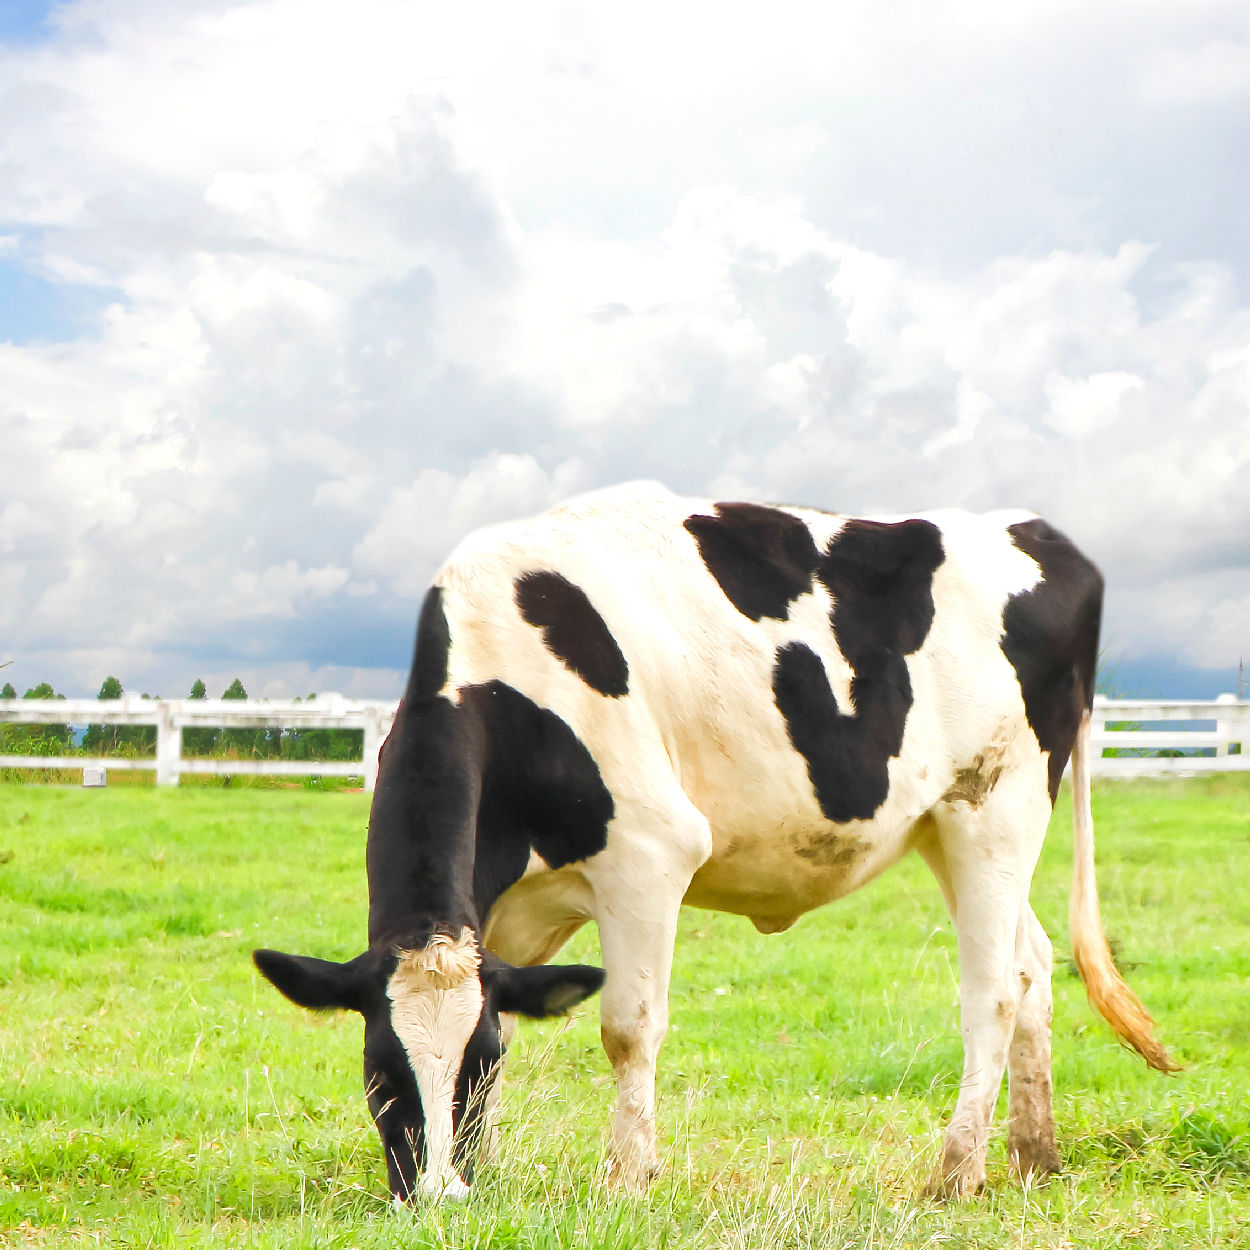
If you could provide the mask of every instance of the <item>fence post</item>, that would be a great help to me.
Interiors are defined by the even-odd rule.
[[[161,786],[178,786],[180,778],[181,746],[181,729],[175,726],[175,706],[171,703],[163,701],[159,704],[160,720],[157,729],[157,772],[156,785]]]
[[[382,709],[376,706],[367,706],[364,711],[363,763],[364,773],[364,791],[371,793],[375,790],[378,771],[378,759],[383,740],[381,725]]]
[[[1108,715],[1106,708],[1107,696],[1095,693],[1092,700],[1091,719],[1091,742],[1090,761],[1091,775],[1098,772],[1103,756]]]
[[[1220,737],[1220,741],[1216,748],[1216,757],[1227,757],[1229,743],[1233,735],[1233,725],[1231,717],[1226,713],[1222,719],[1217,712],[1216,729]],[[1236,705],[1238,701],[1236,695],[1231,693],[1221,693],[1216,700],[1217,705]]]

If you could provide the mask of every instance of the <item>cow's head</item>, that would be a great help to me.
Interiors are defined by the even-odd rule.
[[[369,1106],[384,1146],[390,1191],[397,1202],[424,1197],[465,1197],[468,1192],[484,1122],[483,1117],[503,1057],[500,1012],[539,1018],[562,1013],[600,989],[605,975],[600,968],[578,965],[517,968],[481,951],[472,930],[466,927],[456,936],[435,932],[410,942],[380,944],[346,964],[264,950],[254,951],[256,968],[287,998],[309,1009],[353,1009],[365,1018],[364,1079]]]

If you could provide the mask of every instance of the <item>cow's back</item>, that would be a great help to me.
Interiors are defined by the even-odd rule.
[[[451,636],[447,691],[498,680],[560,717],[588,749],[613,795],[632,793],[670,775],[710,822],[714,852],[691,886],[690,902],[762,917],[800,912],[854,888],[902,855],[914,824],[962,779],[974,789],[1000,769],[1035,762],[1038,752],[1016,670],[1003,647],[1004,608],[1039,583],[1039,565],[1007,528],[1029,523],[1032,513],[935,513],[914,517],[847,518],[805,509],[769,509],[678,498],[659,488],[636,486],[584,497],[540,517],[479,532],[459,547],[438,576]]]

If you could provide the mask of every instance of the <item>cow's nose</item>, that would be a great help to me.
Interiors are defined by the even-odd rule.
[[[427,1172],[422,1175],[418,1183],[418,1194],[422,1197],[443,1200],[453,1200],[460,1201],[466,1199],[470,1193],[470,1187],[458,1176],[454,1174],[446,1178]]]

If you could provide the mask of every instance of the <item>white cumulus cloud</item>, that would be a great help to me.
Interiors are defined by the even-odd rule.
[[[445,554],[468,531],[625,478],[657,478],[680,490],[808,502],[841,510],[1029,505],[1070,531],[1109,575],[1108,632],[1127,653],[1226,670],[1244,649],[1250,556],[1250,318],[1243,211],[1250,175],[1234,141],[1246,93],[1244,15],[1235,3],[1120,5],[941,3],[928,8],[787,2],[762,15],[690,4],[478,6],[363,0],[349,10],[324,0],[69,0],[46,40],[0,50],[0,276],[19,284],[0,334],[0,619],[15,681],[93,691],[107,672],[169,694],[199,675],[291,692],[332,681],[375,692],[397,689],[409,651],[415,602]]]
[[[474,464],[460,479],[442,470],[424,469],[412,484],[394,488],[375,525],[354,549],[352,562],[362,573],[381,578],[400,595],[415,596],[427,588],[431,571],[459,540],[476,527],[538,513],[584,489],[589,481],[585,466],[575,458],[564,461],[548,475],[531,455],[494,454]]]

